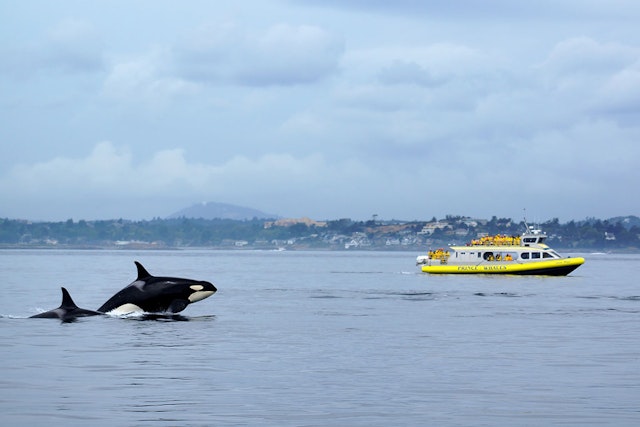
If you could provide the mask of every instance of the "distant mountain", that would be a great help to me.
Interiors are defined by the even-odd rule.
[[[182,218],[207,219],[220,219],[249,220],[254,218],[263,219],[273,219],[279,216],[270,214],[251,208],[222,203],[212,202],[203,202],[181,210],[169,216],[168,219]]]

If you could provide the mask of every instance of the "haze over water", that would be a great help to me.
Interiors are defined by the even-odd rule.
[[[567,425],[631,426],[640,424],[640,343],[640,292],[636,280],[640,267],[640,255],[584,255],[587,262],[568,277],[429,276],[418,272],[414,264],[416,253],[382,252],[128,251],[5,251],[0,251],[0,349],[0,424],[5,425],[88,425],[166,426],[251,425],[296,426],[480,425],[495,426]],[[50,319],[25,318],[60,305],[60,286],[65,286],[80,307],[94,309],[135,278],[134,260],[141,261],[152,274],[210,280],[218,287],[218,293],[185,309],[182,320],[93,317],[66,324]]]

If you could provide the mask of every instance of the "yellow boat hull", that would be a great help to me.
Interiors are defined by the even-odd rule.
[[[486,262],[474,265],[472,264],[440,264],[424,265],[420,268],[423,272],[433,274],[502,274],[525,275],[540,275],[563,276],[568,274],[584,263],[584,258],[580,257],[568,258],[523,263],[515,261],[505,262]]]

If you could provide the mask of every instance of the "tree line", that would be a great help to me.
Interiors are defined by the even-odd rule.
[[[211,247],[231,245],[239,241],[245,242],[249,245],[267,245],[297,242],[312,247],[329,247],[333,244],[340,245],[352,236],[357,236],[368,241],[372,247],[388,246],[390,241],[397,241],[408,247],[441,246],[453,243],[462,244],[480,234],[520,235],[524,229],[524,222],[494,216],[489,220],[471,220],[467,217],[448,215],[445,219],[426,221],[359,221],[348,219],[330,220],[323,226],[298,223],[293,225],[265,227],[264,219],[241,220],[219,219],[214,220],[185,218],[132,221],[122,219],[89,221],[71,219],[59,222],[34,222],[11,219],[0,219],[0,243],[6,247],[19,246],[50,246],[61,245],[94,247],[112,246],[116,242],[156,242],[162,247]],[[640,218],[633,216],[606,220],[591,218],[585,220],[562,223],[556,218],[537,224],[549,237],[547,241],[551,247],[566,248],[608,250],[614,249],[640,250]],[[430,235],[421,232],[426,225],[432,223],[447,224],[434,230]]]

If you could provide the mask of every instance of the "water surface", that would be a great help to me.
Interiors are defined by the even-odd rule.
[[[587,262],[568,277],[472,276],[430,276],[418,272],[414,264],[416,253],[346,252],[162,251],[6,251],[0,251],[0,352],[0,424],[5,425],[57,425],[198,426],[221,425],[336,426],[436,425],[441,426],[640,425],[640,291],[637,279],[640,268],[639,255],[584,255]],[[218,288],[218,294],[188,307],[178,319],[90,317],[66,324],[54,319],[26,319],[30,315],[59,306],[63,284],[80,307],[94,309],[135,278],[134,260],[140,260],[152,274],[211,280]]]

